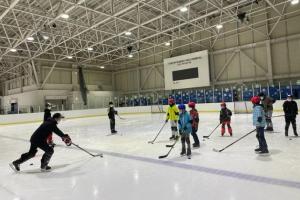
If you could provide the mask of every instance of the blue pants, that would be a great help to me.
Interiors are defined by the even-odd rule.
[[[262,150],[267,150],[268,148],[265,138],[264,133],[264,127],[256,127],[256,132],[257,132],[256,136],[258,140],[259,144],[259,148]]]

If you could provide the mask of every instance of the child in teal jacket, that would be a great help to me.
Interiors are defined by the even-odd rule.
[[[191,125],[192,120],[189,114],[186,110],[186,108],[184,104],[180,104],[178,107],[180,112],[179,117],[179,132],[181,136],[182,149],[181,153],[182,157],[183,155],[187,155],[190,160],[191,154],[191,150],[190,135],[192,131],[192,123]],[[186,147],[185,142],[187,145],[187,150]]]

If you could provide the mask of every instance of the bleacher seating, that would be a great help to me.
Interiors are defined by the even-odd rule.
[[[249,101],[253,95],[256,95],[263,91],[267,95],[277,100],[282,99],[286,99],[287,95],[292,93],[296,99],[300,97],[300,85],[295,84],[291,86],[287,85],[281,86],[277,85],[265,86],[261,86],[257,84],[251,86],[236,87],[236,86],[231,87],[217,88],[213,88],[182,90],[177,90],[166,94],[166,93],[158,95],[156,100],[153,99],[150,94],[144,95],[129,95],[118,97],[113,98],[115,105],[124,106],[143,106],[156,104],[163,105],[168,105],[168,98],[172,98],[175,99],[176,104],[182,103],[186,104],[191,101],[198,103],[216,103],[224,101],[227,102],[238,101],[240,100]],[[242,99],[238,99],[242,97]]]

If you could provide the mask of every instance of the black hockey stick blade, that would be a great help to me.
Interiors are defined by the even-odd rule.
[[[154,144],[154,141],[148,141],[148,143]]]
[[[170,145],[166,145],[166,147],[170,147],[168,148],[174,147],[174,144]]]
[[[157,157],[160,159],[165,158],[169,155],[167,154],[165,155],[164,155]]]
[[[172,144],[167,145],[165,146],[171,148],[174,147],[178,140],[177,140]]]
[[[93,155],[93,157],[103,157],[103,154],[95,154],[97,155]]]
[[[218,152],[222,152],[222,149],[220,150],[213,148],[213,151]]]
[[[173,148],[174,150],[174,147],[178,141],[177,139],[171,147],[167,154],[157,157],[160,159],[165,158],[169,155],[172,150]]]
[[[221,123],[217,125],[209,135],[205,136],[202,137],[205,138],[209,139],[209,138],[221,124]]]

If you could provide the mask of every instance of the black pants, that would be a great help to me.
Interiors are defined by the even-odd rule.
[[[182,134],[181,136],[182,150],[182,154],[188,153],[187,154],[187,155],[191,155],[191,148],[190,139],[188,134]],[[185,142],[187,145],[187,150],[186,147]]]
[[[268,148],[265,138],[264,133],[264,127],[256,127],[256,132],[257,132],[256,136],[258,140],[259,144],[259,148],[262,150],[267,150]]]
[[[111,131],[115,131],[115,118],[110,118],[110,127]]]
[[[296,123],[296,116],[285,116],[286,125],[285,126],[285,134],[288,135],[288,132],[290,124],[292,124],[293,130],[294,130],[294,134],[297,134]]]
[[[31,145],[29,151],[29,152],[22,154],[20,158],[17,160],[15,161],[19,164],[21,164],[34,157],[36,154],[38,150],[36,149],[38,148],[42,149],[45,152],[42,157],[41,162],[41,166],[42,168],[48,165],[49,162],[54,152],[54,149],[51,147],[45,142],[37,144],[31,143]]]
[[[196,144],[200,144],[197,134],[197,129],[193,128],[192,127],[192,131],[191,134],[195,143]]]

